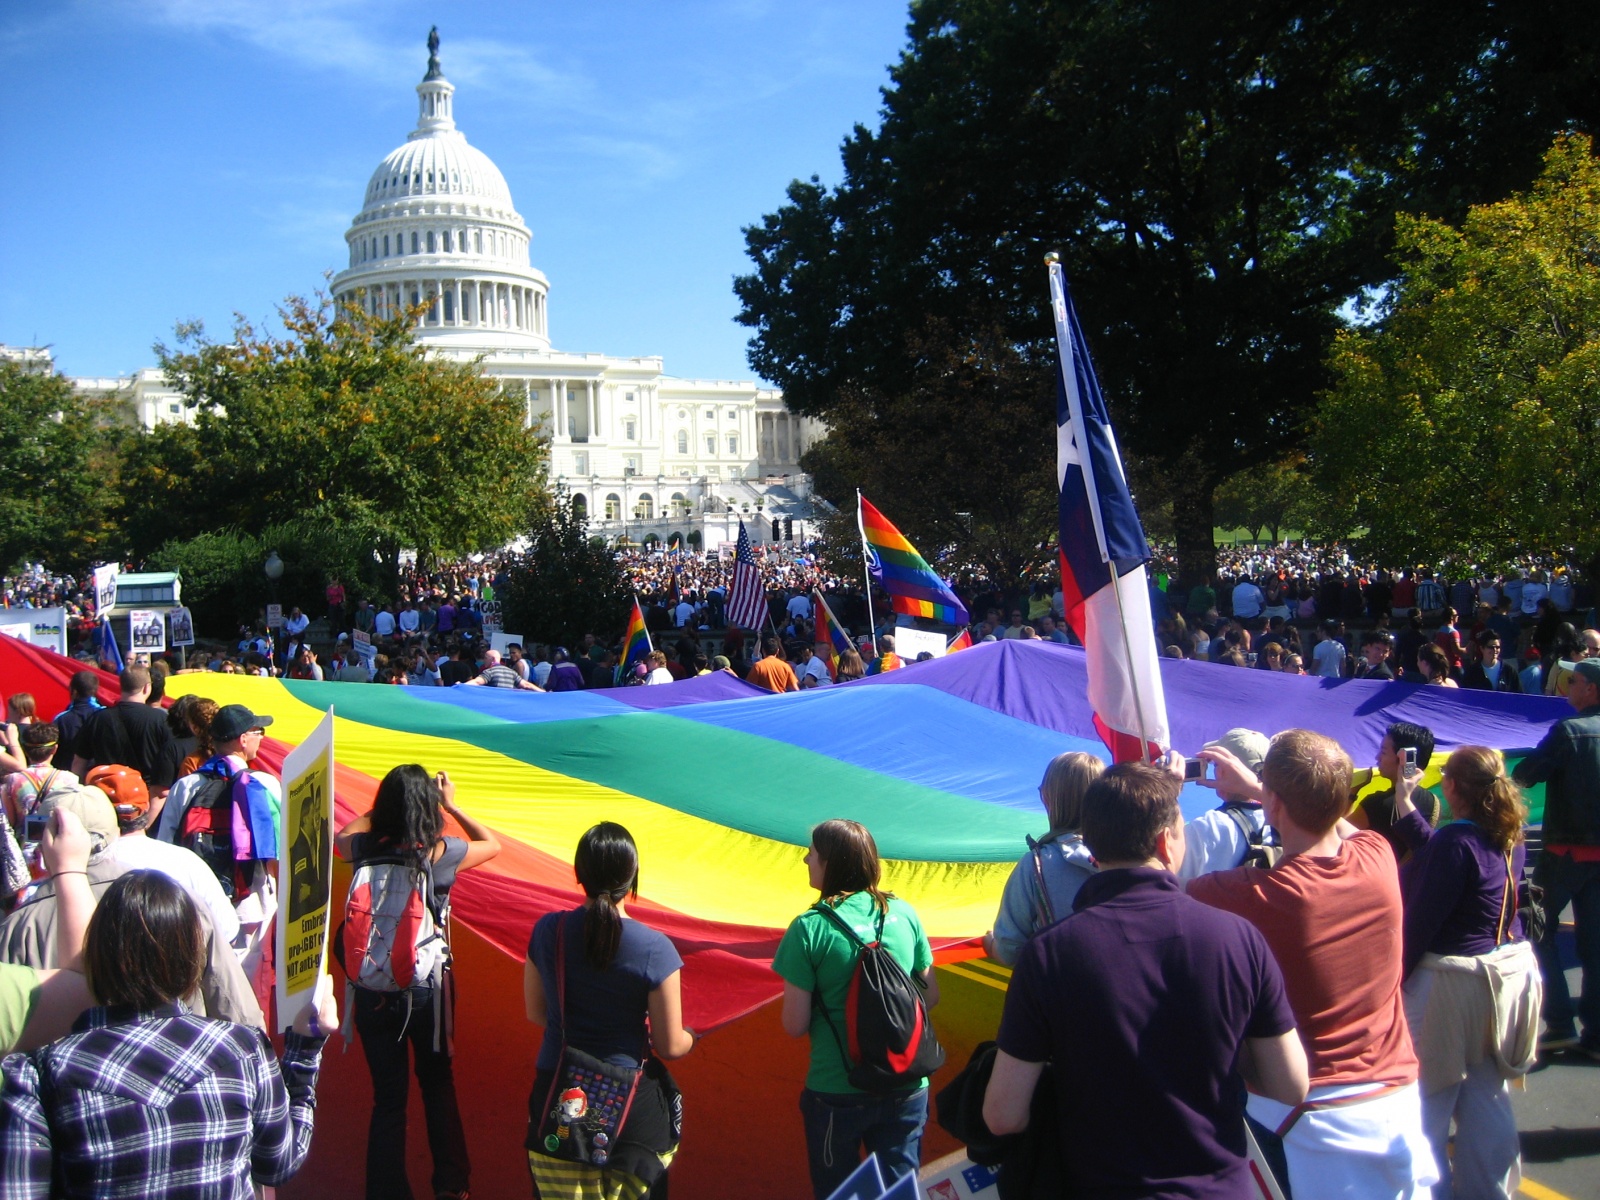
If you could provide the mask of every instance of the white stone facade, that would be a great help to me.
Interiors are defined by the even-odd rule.
[[[417,338],[437,354],[465,360],[481,358],[484,370],[524,403],[528,421],[549,436],[551,481],[580,500],[596,533],[637,542],[695,534],[707,548],[735,538],[740,514],[766,518],[747,525],[752,537],[770,541],[772,515],[796,520],[799,538],[811,513],[809,479],[799,469],[799,456],[822,429],[787,412],[780,393],[745,382],[686,380],[664,375],[660,357],[625,358],[553,350],[549,332],[549,281],[530,264],[531,235],[498,168],[455,128],[452,86],[443,76],[435,53],[419,86],[419,122],[405,143],[385,157],[369,181],[363,206],[346,235],[350,263],[331,283],[335,298],[380,315],[430,298]]]

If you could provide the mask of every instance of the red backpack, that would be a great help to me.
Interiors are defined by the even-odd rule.
[[[884,1094],[905,1091],[942,1066],[946,1055],[934,1032],[922,989],[881,942],[886,913],[879,912],[874,940],[868,944],[830,907],[820,902],[812,907],[838,928],[859,948],[848,990],[845,1011],[846,1034],[841,1037],[818,992],[813,999],[833,1033],[847,1065],[849,1084],[866,1092]]]
[[[379,992],[398,992],[437,984],[451,961],[446,932],[447,910],[436,915],[432,901],[432,871],[400,856],[377,856],[364,859],[355,869],[348,892],[344,922],[339,933],[341,963],[351,984]]]

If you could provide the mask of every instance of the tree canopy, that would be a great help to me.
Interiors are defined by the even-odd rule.
[[[879,129],[856,128],[844,144],[842,183],[794,182],[785,205],[745,231],[754,270],[736,281],[754,369],[783,388],[790,407],[833,423],[836,460],[857,465],[905,454],[970,459],[977,439],[1006,438],[1014,451],[1035,434],[1012,414],[1039,404],[1041,429],[1050,427],[1049,384],[1000,365],[1021,362],[1048,376],[1052,333],[1042,254],[1060,249],[1121,438],[1171,494],[1180,555],[1191,577],[1212,568],[1213,488],[1225,476],[1294,451],[1327,375],[1326,353],[1348,303],[1389,279],[1394,214],[1407,209],[1457,217],[1471,201],[1498,197],[1534,176],[1539,148],[1564,124],[1594,125],[1600,18],[1592,6],[1549,0],[1514,6],[1464,0],[1444,19],[1430,6],[1363,0],[1312,8],[1257,0],[922,0],[912,5],[908,48],[892,71]],[[918,405],[943,379],[927,334],[940,329],[959,358],[974,344],[1010,343],[961,420],[939,404]],[[1013,469],[1053,479],[1047,446],[1015,454]],[[917,502],[880,476],[871,486],[897,512]],[[998,522],[1006,501],[997,495],[978,524]]]
[[[1528,545],[1567,549],[1600,568],[1600,305],[1600,169],[1587,138],[1568,136],[1555,142],[1531,191],[1472,209],[1458,226],[1419,215],[1400,219],[1397,255],[1401,274],[1375,327],[1341,334],[1331,355],[1335,381],[1320,409],[1312,447],[1332,526],[1369,527],[1364,544],[1389,561],[1459,560],[1492,564],[1513,561]]]
[[[571,499],[560,496],[530,534],[530,547],[506,567],[507,583],[497,594],[501,602],[505,628],[535,640],[554,642],[579,652],[583,634],[593,632],[606,640],[625,627],[628,616],[628,589],[615,554],[600,540],[588,537],[586,517],[575,511]]]
[[[8,571],[25,560],[43,561],[55,568],[81,569],[94,560],[108,534],[107,516],[116,480],[114,459],[109,450],[109,434],[97,426],[97,404],[80,397],[62,375],[27,371],[16,363],[0,363],[0,570]]]
[[[415,548],[424,561],[498,547],[529,527],[547,504],[543,441],[524,424],[524,407],[472,364],[427,355],[413,340],[415,311],[384,318],[291,297],[281,311],[283,336],[268,336],[240,317],[228,342],[213,342],[199,325],[179,327],[179,348],[156,347],[161,364],[192,410],[192,423],[164,425],[129,444],[125,466],[125,529],[135,556],[221,528],[252,530],[308,518],[364,532],[393,577],[401,548]]]

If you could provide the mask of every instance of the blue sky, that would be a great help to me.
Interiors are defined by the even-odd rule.
[[[155,364],[150,348],[180,321],[199,317],[219,337],[237,310],[263,321],[286,294],[309,294],[345,262],[344,234],[375,165],[414,128],[429,24],[439,24],[443,70],[456,87],[455,116],[467,139],[497,162],[533,235],[532,262],[551,280],[551,340],[559,350],[662,355],[669,374],[706,378],[751,378],[730,280],[748,268],[740,229],[780,205],[791,178],[839,179],[839,144],[857,122],[875,126],[888,69],[904,45],[904,0],[723,0],[580,4],[310,0],[3,0],[0,4],[0,65],[7,91],[0,115],[0,343],[53,345],[59,370],[75,375],[112,375]]]

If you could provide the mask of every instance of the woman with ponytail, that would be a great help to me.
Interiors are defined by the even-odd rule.
[[[639,852],[627,828],[604,821],[582,835],[573,864],[585,900],[581,908],[543,915],[533,929],[524,968],[524,998],[527,1018],[544,1029],[529,1106],[528,1153],[535,1200],[665,1200],[668,1193],[667,1168],[676,1152],[681,1124],[681,1097],[660,1060],[682,1058],[695,1046],[695,1033],[683,1025],[680,983],[682,960],[669,938],[628,916],[627,903],[638,896]],[[639,1071],[634,1097],[619,1132],[604,1145],[603,1166],[556,1156],[540,1134],[564,1050],[571,1048],[626,1072]]]
[[[424,1105],[433,1170],[431,1184],[436,1200],[462,1200],[469,1195],[470,1161],[454,1086],[451,1053],[451,1014],[454,1007],[454,981],[447,959],[441,977],[397,992],[354,987],[353,1018],[372,1077],[374,1100],[367,1145],[365,1197],[369,1200],[412,1200],[406,1173],[406,1146],[409,1044]],[[494,834],[455,805],[455,785],[442,770],[432,777],[420,764],[393,767],[379,784],[371,812],[342,827],[334,841],[340,855],[356,869],[369,860],[396,862],[423,870],[431,881],[430,909],[441,930],[448,934],[448,896],[458,874],[494,858],[501,848]],[[465,839],[444,833],[446,814],[455,820],[466,835]]]
[[[1542,983],[1531,945],[1523,938],[1516,900],[1524,863],[1523,826],[1527,813],[1520,790],[1507,775],[1499,752],[1480,746],[1462,746],[1450,755],[1441,772],[1444,797],[1456,819],[1434,831],[1412,801],[1417,776],[1402,774],[1395,785],[1393,840],[1413,853],[1400,872],[1404,902],[1405,1007],[1421,1069],[1424,1125],[1433,1147],[1441,1179],[1438,1195],[1511,1197],[1518,1189],[1521,1151],[1507,1083],[1532,1067],[1537,1041]],[[1452,1119],[1456,1127],[1454,1156],[1448,1152]]]

